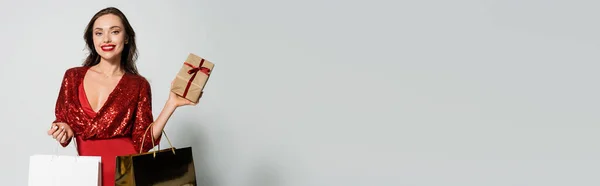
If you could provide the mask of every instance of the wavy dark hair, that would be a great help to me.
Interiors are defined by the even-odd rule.
[[[135,32],[129,22],[125,15],[118,9],[114,7],[108,7],[101,10],[94,15],[91,19],[86,28],[84,32],[84,39],[89,53],[87,57],[83,63],[83,66],[91,66],[95,65],[99,63],[101,58],[98,53],[95,49],[93,39],[93,26],[96,20],[103,15],[112,14],[120,17],[122,23],[124,27],[126,36],[125,39],[127,42],[124,47],[121,56],[121,61],[120,59],[121,67],[126,73],[130,73],[132,74],[139,75],[135,62],[137,61],[138,53],[135,38]]]

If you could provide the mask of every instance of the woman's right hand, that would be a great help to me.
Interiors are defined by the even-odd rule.
[[[69,140],[74,136],[74,133],[70,127],[65,123],[53,123],[50,130],[47,133],[53,137],[55,139],[62,144],[63,144]]]

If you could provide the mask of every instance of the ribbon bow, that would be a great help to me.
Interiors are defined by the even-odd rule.
[[[210,69],[202,66],[204,62],[204,59],[201,59],[201,61],[199,65],[198,66],[194,66],[194,65],[187,62],[184,62],[184,64],[192,68],[189,71],[188,69],[188,74],[192,74],[191,78],[189,79],[186,87],[184,92],[182,96],[185,98],[192,83],[194,79],[198,72],[201,72],[207,75],[207,76],[210,75]]]
[[[192,68],[193,69],[188,70],[188,74],[194,74],[194,75],[199,71],[207,75],[209,75],[211,70],[208,68],[202,66],[204,62],[204,59],[201,59],[199,66],[194,66],[194,65],[187,62],[183,63],[186,65]]]

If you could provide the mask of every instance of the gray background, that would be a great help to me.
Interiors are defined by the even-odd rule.
[[[176,111],[165,129],[177,147],[193,146],[200,184],[220,186],[332,186],[413,185],[417,186],[570,185],[599,185],[598,111],[600,106],[598,82],[599,1],[517,0],[338,1],[330,0],[278,1],[254,0],[188,1],[0,1],[0,34],[1,134],[0,176],[3,185],[26,185],[29,155],[54,153],[57,144],[45,133],[53,119],[53,109],[64,69],[79,65],[85,56],[82,34],[85,26],[95,12],[107,6],[116,6],[125,12],[137,33],[140,52],[138,68],[151,81],[155,117],[159,113],[168,95],[169,84],[190,51],[215,62],[216,66],[201,103],[196,107],[184,107]],[[60,149],[59,154],[74,154],[74,148]]]

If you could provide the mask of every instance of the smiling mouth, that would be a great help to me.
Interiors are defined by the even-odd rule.
[[[102,50],[106,52],[106,51],[110,51],[114,50],[115,46],[116,45],[112,45],[110,44],[108,45],[102,45],[101,48]]]

